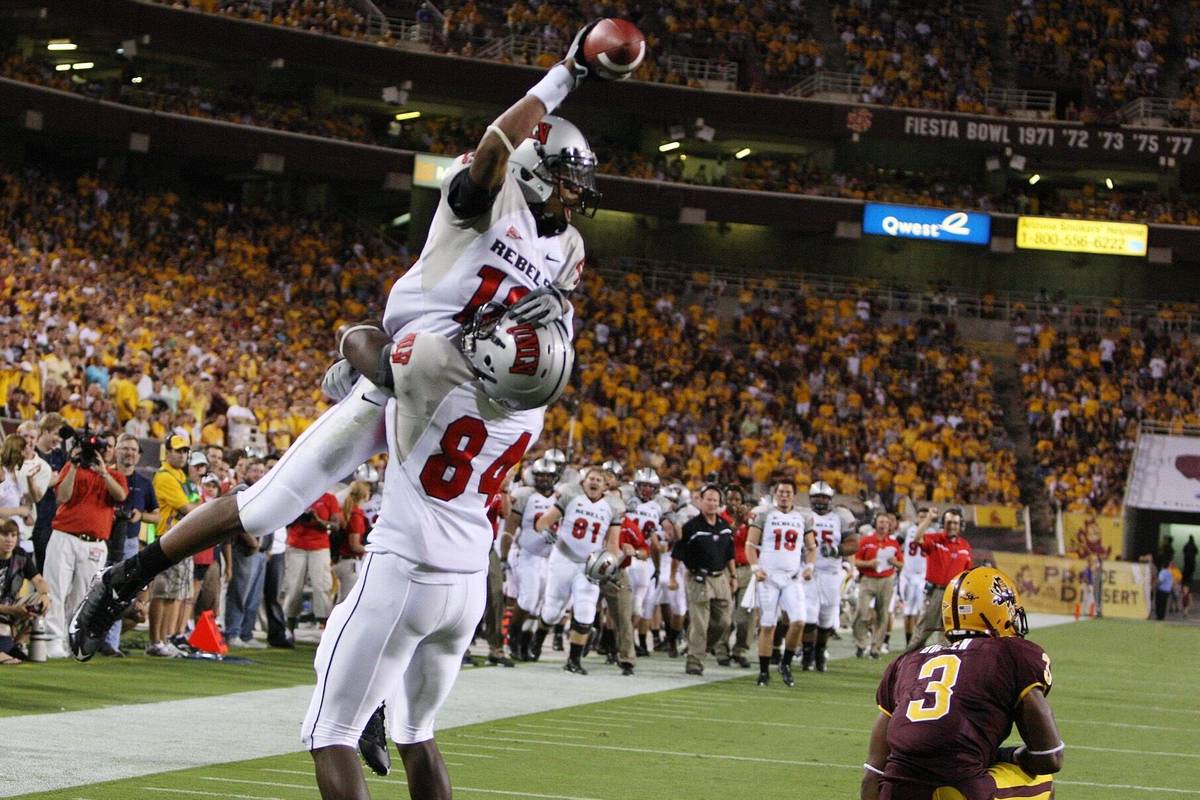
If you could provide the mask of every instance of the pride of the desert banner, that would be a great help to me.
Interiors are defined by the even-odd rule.
[[[1079,575],[1087,564],[1080,559],[994,551],[993,556],[998,568],[1012,577],[1017,584],[1023,605],[1030,612],[1072,614],[1079,597]],[[1149,565],[1111,560],[1104,562],[1101,601],[1103,616],[1142,619],[1149,617],[1150,605],[1151,574]]]

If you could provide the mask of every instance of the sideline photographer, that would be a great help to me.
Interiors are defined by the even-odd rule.
[[[110,458],[114,446],[112,436],[77,431],[65,425],[60,433],[68,443],[69,461],[60,472],[55,487],[57,507],[47,548],[44,575],[51,591],[51,605],[46,618],[49,638],[48,658],[65,658],[69,652],[65,614],[81,602],[95,575],[105,566],[108,552],[107,541],[112,532],[116,508],[124,502],[129,491],[125,475],[106,465],[106,457]]]

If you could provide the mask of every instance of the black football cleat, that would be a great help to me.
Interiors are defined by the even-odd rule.
[[[584,668],[580,662],[568,659],[565,663],[563,669],[567,672],[582,675],[587,675],[588,671]]]
[[[756,681],[756,686],[768,686],[770,682],[770,677],[769,673],[765,672],[760,672]]]
[[[386,776],[390,773],[391,760],[387,737],[385,721],[385,704],[381,704],[372,714],[359,738],[358,747],[362,759],[373,772],[380,776]]]
[[[751,662],[744,656],[735,656],[732,661],[737,664],[739,668],[750,668]]]
[[[494,666],[500,666],[508,668],[515,667],[515,662],[502,653],[498,654],[490,654],[487,658],[487,663]]]
[[[780,663],[778,670],[785,687],[793,687],[795,683],[792,673],[790,664]]]
[[[75,611],[69,624],[68,633],[69,644],[75,658],[81,662],[86,662],[98,651],[108,631],[117,620],[121,619],[135,600],[122,600],[110,585],[116,571],[121,565],[115,565],[98,573],[83,600]]]
[[[627,662],[621,662],[620,664],[621,676],[634,676],[634,664]]]

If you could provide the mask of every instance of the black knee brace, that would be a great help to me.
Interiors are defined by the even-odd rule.
[[[590,624],[582,624],[573,618],[570,624],[570,628],[573,633],[585,635],[589,633],[592,627]]]

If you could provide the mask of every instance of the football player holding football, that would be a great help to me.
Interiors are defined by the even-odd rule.
[[[872,730],[860,795],[863,800],[992,800],[1015,797],[1048,800],[1053,796],[1052,774],[1061,770],[1065,748],[1046,698],[1052,686],[1050,659],[1042,648],[1024,638],[1029,626],[1013,580],[993,567],[978,567],[959,574],[946,586],[941,603],[943,630],[949,642],[910,652],[888,665],[875,695],[880,712]],[[1001,747],[1015,723],[1023,745]]]
[[[414,331],[455,337],[485,304],[496,301],[513,308],[514,320],[525,322],[565,319],[568,332],[573,333],[571,306],[564,294],[577,286],[584,261],[583,239],[570,224],[573,214],[594,214],[599,197],[594,180],[596,160],[583,134],[569,121],[550,115],[587,77],[620,78],[585,62],[580,50],[592,23],[580,31],[563,61],[551,68],[530,91],[489,125],[476,150],[459,157],[447,170],[425,247],[415,265],[392,285],[382,322],[352,328],[382,329],[393,342]],[[388,397],[369,380],[377,370],[364,377],[343,357],[327,370],[322,389],[337,402],[304,432],[266,476],[247,490],[208,502],[173,526],[172,531],[130,559],[103,572],[72,617],[69,634],[75,658],[86,661],[96,652],[105,632],[153,577],[190,555],[212,547],[241,532],[260,537],[293,521],[296,508],[303,508],[369,458],[387,450],[384,407]]]

